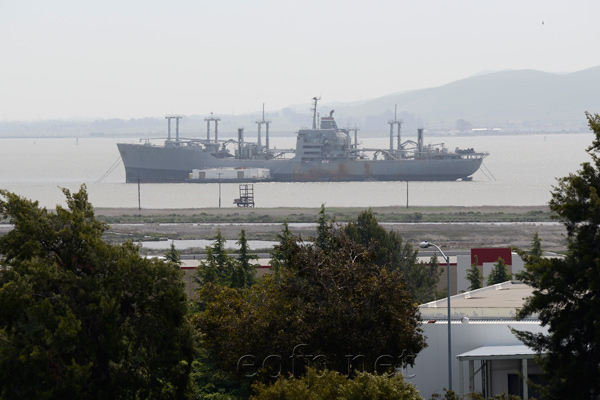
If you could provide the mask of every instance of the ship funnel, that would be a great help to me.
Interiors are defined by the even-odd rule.
[[[242,127],[238,128],[238,147],[241,149],[243,147],[244,141],[244,129],[245,128]]]
[[[424,129],[423,128],[419,128],[418,131],[418,156],[420,159],[423,151],[423,133]]]

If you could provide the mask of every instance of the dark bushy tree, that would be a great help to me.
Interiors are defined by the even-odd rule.
[[[358,400],[423,400],[414,386],[404,381],[401,375],[390,377],[367,373],[361,373],[354,379],[349,379],[344,375],[334,371],[321,372],[311,368],[306,375],[299,379],[292,377],[279,379],[272,385],[259,384],[255,385],[256,393],[250,400],[279,400],[283,399],[290,400],[331,399]]]
[[[108,245],[101,239],[106,226],[96,219],[85,188],[74,194],[65,189],[67,208],[57,206],[55,214],[37,204],[6,191],[0,191],[0,215],[14,223],[14,229],[0,239],[0,399],[47,398],[114,399],[149,398],[186,398],[190,366],[195,352],[191,327],[187,321],[187,300],[180,270],[171,263],[141,258],[138,248],[129,243],[117,246]]]
[[[351,222],[346,226],[345,231],[349,238],[356,242],[370,248],[374,256],[374,262],[381,267],[396,271],[400,271],[406,278],[409,290],[418,303],[424,303],[435,299],[435,291],[441,272],[438,262],[431,262],[428,266],[417,261],[418,253],[408,242],[404,242],[401,236],[396,231],[388,231],[379,224],[371,209],[368,209],[360,213],[356,221]]]
[[[559,179],[549,204],[557,219],[564,223],[568,237],[568,250],[565,258],[540,259],[526,265],[526,271],[520,278],[536,289],[518,314],[521,319],[538,313],[542,325],[548,327],[548,334],[536,334],[528,332],[518,332],[519,338],[543,356],[538,359],[544,371],[547,384],[543,394],[547,399],[600,399],[600,205],[600,159],[598,155],[600,148],[600,114],[586,114],[595,138],[588,150],[592,162],[584,162],[577,173]]]
[[[206,307],[196,320],[198,328],[203,334],[203,341],[222,370],[246,374],[249,369],[239,370],[241,356],[250,355],[242,363],[254,362],[253,373],[258,371],[264,360],[268,360],[264,373],[272,375],[274,366],[277,373],[298,373],[309,363],[322,362],[329,368],[345,373],[364,364],[367,369],[372,369],[379,355],[392,355],[385,361],[395,365],[412,363],[415,356],[425,345],[420,326],[417,306],[409,292],[402,274],[379,267],[373,260],[371,254],[365,247],[350,240],[342,228],[333,227],[327,240],[330,245],[325,250],[316,244],[297,244],[297,251],[285,253],[289,258],[283,260],[279,279],[269,276],[244,291],[208,284],[203,287],[200,296]],[[283,364],[279,371],[280,360]]]

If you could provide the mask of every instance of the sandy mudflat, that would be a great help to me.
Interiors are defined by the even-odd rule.
[[[204,239],[211,238],[219,228],[228,240],[236,240],[242,227],[250,239],[274,240],[276,234],[281,231],[280,221],[287,220],[291,222],[311,222],[316,220],[319,209],[297,208],[263,208],[161,209],[112,208],[110,209],[96,209],[96,214],[100,217],[112,218],[110,233],[112,237],[131,238],[135,241],[144,236],[156,238],[181,239]],[[529,248],[533,234],[538,231],[544,249],[550,251],[565,251],[565,228],[560,224],[544,222],[506,223],[479,222],[475,223],[463,222],[459,223],[447,222],[442,223],[430,222],[391,224],[386,223],[403,214],[433,214],[437,215],[479,213],[486,215],[495,214],[502,216],[507,214],[525,217],[529,214],[547,210],[546,206],[518,207],[482,207],[441,207],[415,208],[389,207],[372,209],[384,227],[398,231],[403,239],[417,246],[420,241],[427,240],[440,244],[444,248],[455,250],[483,247],[501,247],[512,246],[524,249]],[[334,215],[336,220],[342,223],[355,218],[364,208],[332,208],[326,210],[328,214]],[[306,237],[315,235],[314,226],[292,228],[294,234]],[[178,224],[165,223],[164,218],[175,217],[179,220]],[[127,219],[127,223],[120,223],[122,219]],[[242,226],[236,222],[244,222]]]

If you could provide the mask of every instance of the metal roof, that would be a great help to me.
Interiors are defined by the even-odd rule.
[[[519,281],[510,281],[506,282],[459,294],[451,297],[451,317],[459,319],[466,316],[472,320],[479,319],[487,320],[492,319],[507,319],[514,318],[516,314],[516,310],[523,307],[526,298],[532,295],[534,288]],[[447,298],[420,305],[419,307],[423,320],[432,319],[438,319],[447,318]]]
[[[504,360],[509,359],[532,359],[536,354],[532,349],[524,345],[510,345],[506,346],[483,346],[455,356],[460,360],[489,360],[500,359]]]

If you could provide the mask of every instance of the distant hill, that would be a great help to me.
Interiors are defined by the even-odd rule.
[[[369,101],[359,105],[343,107],[335,111],[358,118],[368,118],[386,110],[386,117],[393,117],[394,105],[401,111],[413,115],[416,122],[429,129],[454,129],[457,120],[462,119],[471,123],[473,127],[488,128],[500,128],[510,130],[567,130],[586,126],[584,112],[600,112],[600,66],[568,74],[554,74],[531,70],[505,71],[476,76],[453,82],[443,86],[391,95]]]
[[[433,133],[438,132],[447,133],[455,130],[457,121],[461,119],[471,124],[472,128],[500,128],[502,132],[565,132],[588,131],[584,112],[600,113],[600,66],[580,71],[566,74],[556,74],[530,70],[519,70],[487,73],[456,81],[439,87],[403,92],[365,101],[348,103],[340,102],[324,102],[319,104],[320,115],[327,115],[333,108],[339,127],[359,127],[361,135],[385,135],[389,130],[387,121],[394,118],[394,107],[397,106],[397,117],[403,120],[403,132],[412,135],[419,126]],[[0,122],[0,136],[86,136],[90,135],[166,136],[166,123],[162,115],[157,118],[61,121],[12,122]],[[311,126],[310,99],[306,99],[306,104],[290,106],[280,110],[267,112],[266,117],[272,121],[270,127],[273,134],[291,134],[301,127]],[[218,129],[225,136],[233,136],[239,126],[245,127],[247,136],[255,135],[256,129],[255,121],[261,118],[261,112],[242,115],[218,115],[222,119]],[[204,115],[185,116],[181,124],[181,136],[202,138],[206,131]]]

